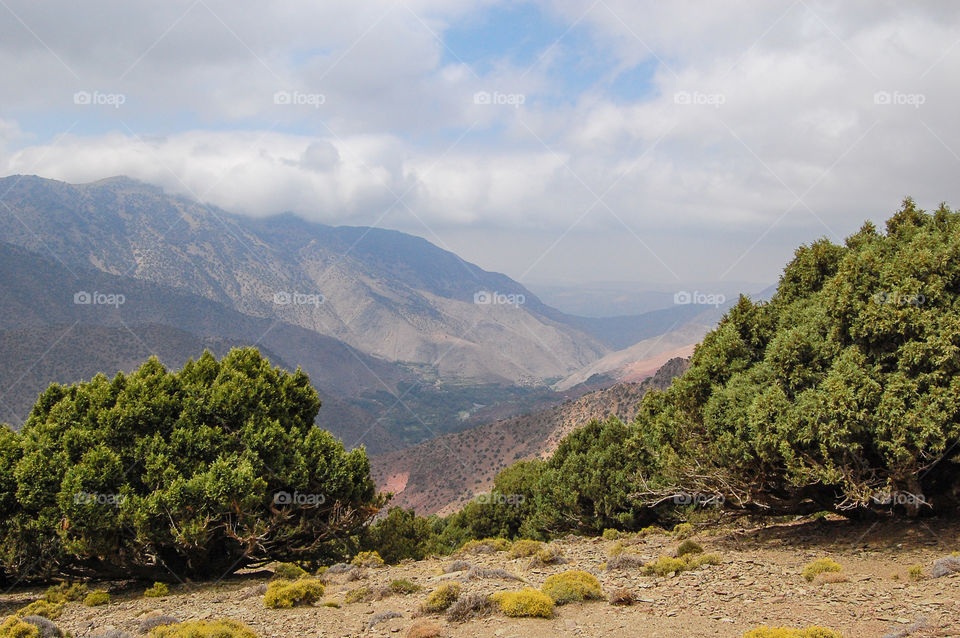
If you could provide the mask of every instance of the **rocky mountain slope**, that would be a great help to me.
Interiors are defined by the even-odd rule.
[[[594,419],[604,419],[614,415],[626,422],[634,417],[640,400],[648,390],[666,388],[675,377],[683,373],[689,365],[689,360],[677,358],[668,362],[651,377],[641,382],[618,384],[606,389],[592,392],[557,406],[435,438],[413,447],[373,457],[371,461],[373,477],[380,489],[394,493],[392,504],[415,509],[421,515],[439,512],[448,514],[479,493],[489,489],[496,473],[517,460],[547,457],[571,430]]]

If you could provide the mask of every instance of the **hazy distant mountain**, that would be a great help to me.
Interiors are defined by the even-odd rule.
[[[15,176],[0,180],[7,207],[0,208],[0,240],[55,258],[69,268],[91,267],[105,272],[155,282],[216,301],[248,315],[280,320],[336,339],[377,358],[434,366],[440,375],[487,381],[513,382],[562,376],[596,359],[608,350],[599,340],[562,321],[563,315],[544,306],[533,294],[504,275],[487,272],[419,238],[393,231],[365,228],[337,228],[310,223],[288,214],[270,219],[247,219],[182,198],[165,195],[160,189],[124,178],[114,178],[80,186],[33,177]]]
[[[0,419],[19,424],[37,395],[49,383],[81,380],[101,371],[130,370],[152,352],[173,367],[208,347],[219,354],[236,345],[258,345],[284,367],[303,367],[325,400],[320,421],[350,445],[365,444],[375,453],[400,448],[432,436],[471,427],[484,418],[507,416],[563,399],[549,386],[561,380],[582,379],[564,386],[606,387],[617,375],[580,374],[606,356],[686,326],[703,311],[700,305],[680,305],[640,315],[597,319],[569,315],[544,304],[533,293],[503,274],[488,272],[420,238],[393,231],[311,223],[289,214],[262,219],[238,216],[120,176],[81,186],[26,175],[0,179],[4,205],[0,209],[0,348],[9,367],[0,374]]]

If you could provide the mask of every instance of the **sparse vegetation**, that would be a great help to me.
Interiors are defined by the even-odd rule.
[[[593,599],[601,599],[605,596],[599,582],[593,575],[581,570],[572,570],[550,576],[546,579],[541,589],[547,595],[558,605],[562,605],[573,602],[580,602]]]
[[[704,551],[702,546],[694,540],[684,540],[678,547],[675,553],[677,558],[681,558],[690,554],[700,554]]]
[[[26,616],[21,619],[23,623],[30,624],[37,628],[39,634],[39,638],[63,638],[64,634],[54,622],[46,618],[39,616]]]
[[[494,607],[494,605],[489,596],[477,593],[473,593],[460,597],[450,606],[445,615],[446,619],[451,622],[457,622],[462,623],[474,618],[482,617],[490,614]]]
[[[358,567],[377,568],[385,566],[385,562],[377,551],[361,551],[352,559],[351,564]]]
[[[841,572],[843,567],[831,559],[827,558],[824,558],[813,561],[804,567],[802,573],[802,577],[809,582],[813,582],[818,575],[827,572]]]
[[[423,587],[407,579],[396,579],[391,581],[388,586],[391,592],[395,594],[405,595],[415,593],[423,589]]]
[[[8,616],[0,626],[0,638],[40,638],[39,629],[34,625],[24,622],[19,618],[15,616]]]
[[[15,615],[21,618],[32,615],[44,617],[53,620],[55,620],[61,616],[65,605],[64,603],[50,603],[41,599],[40,601],[35,601],[23,607],[16,611]]]
[[[829,629],[814,626],[803,629],[797,629],[782,627],[762,627],[751,630],[743,634],[743,638],[844,638],[841,634]]]
[[[440,613],[445,611],[456,602],[460,595],[461,591],[461,586],[457,583],[444,583],[431,592],[421,606],[422,611],[426,613]]]
[[[923,577],[923,567],[920,565],[913,565],[908,568],[907,573],[909,578],[914,581],[920,581]]]
[[[287,580],[296,580],[308,576],[308,572],[297,565],[293,563],[284,563],[276,563],[272,566],[272,570],[276,578]]]
[[[144,597],[151,598],[157,598],[169,595],[169,588],[167,584],[159,581],[154,583],[151,587],[146,589],[144,593]]]
[[[524,539],[514,541],[510,550],[511,557],[516,558],[520,558],[532,556],[538,553],[544,545],[542,542],[534,540]]]
[[[531,588],[526,588],[520,591],[498,592],[490,596],[490,599],[504,615],[512,617],[538,617],[549,618],[553,616],[554,610],[554,600],[541,591]]]
[[[150,638],[257,638],[256,634],[248,627],[238,622],[231,620],[199,620],[170,625],[164,625],[151,630]]]
[[[693,535],[695,531],[694,526],[690,523],[680,523],[673,528],[672,533],[677,539],[686,539]]]
[[[87,594],[83,601],[84,606],[93,607],[100,606],[109,604],[111,600],[110,594],[104,590],[96,590]]]
[[[88,592],[87,584],[79,583],[62,582],[55,586],[51,586],[45,591],[44,600],[51,603],[73,602],[81,600]]]
[[[613,591],[609,596],[608,601],[611,605],[618,606],[628,606],[633,604],[636,602],[636,598],[632,591],[626,588],[620,588]]]
[[[264,605],[269,608],[280,609],[291,608],[298,605],[312,605],[322,598],[324,591],[324,586],[321,580],[309,578],[304,578],[296,581],[287,581],[279,580],[273,581],[269,584],[263,600]]]
[[[167,625],[175,625],[182,621],[178,618],[170,615],[158,614],[145,619],[138,625],[138,632],[141,634],[148,634],[155,628]]]

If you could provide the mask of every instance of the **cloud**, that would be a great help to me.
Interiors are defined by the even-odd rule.
[[[478,229],[542,233],[545,246],[589,232],[631,238],[639,254],[651,252],[637,241],[651,235],[683,247],[685,238],[736,231],[734,257],[746,255],[739,268],[763,268],[771,278],[792,244],[824,234],[837,239],[858,227],[864,218],[883,219],[907,193],[927,206],[959,199],[955,177],[960,159],[960,124],[953,112],[960,90],[953,77],[960,66],[960,10],[952,5],[881,6],[871,2],[701,4],[557,1],[542,6],[544,21],[557,20],[571,29],[560,41],[537,52],[532,67],[515,64],[505,52],[491,47],[481,68],[461,61],[458,41],[446,37],[450,26],[475,22],[494,2],[286,2],[266,12],[248,0],[218,3],[106,3],[97,14],[68,2],[56,14],[25,0],[8,4],[19,19],[0,20],[0,62],[9,72],[0,106],[0,168],[81,182],[123,173],[246,214],[263,215],[287,210],[328,223],[379,224],[418,232],[432,239]],[[123,105],[73,103],[79,90],[124,96]],[[682,247],[663,258],[672,265],[701,257]],[[525,269],[489,245],[490,262]],[[562,244],[555,250],[579,260],[575,246]],[[74,122],[70,135],[54,138]]]

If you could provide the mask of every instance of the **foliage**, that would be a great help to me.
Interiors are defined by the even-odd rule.
[[[80,600],[87,594],[88,588],[86,584],[79,583],[62,582],[56,585],[48,587],[44,595],[44,600],[51,603],[71,602]]]
[[[510,617],[535,617],[552,618],[554,610],[554,601],[549,596],[538,590],[531,588],[526,588],[520,591],[498,592],[490,596],[490,600],[496,605],[503,614]]]
[[[524,539],[514,541],[510,551],[511,558],[519,558],[532,556],[538,553],[545,546],[542,542],[534,540]]]
[[[39,616],[47,618],[51,620],[55,620],[61,616],[65,605],[63,602],[53,603],[42,601],[35,601],[21,608],[14,613],[19,619],[28,616]]]
[[[358,567],[365,567],[376,568],[385,566],[385,562],[377,551],[361,551],[352,559],[351,564]]]
[[[676,557],[681,558],[689,554],[700,554],[704,551],[701,545],[695,541],[687,539],[683,541],[678,547],[675,553]]]
[[[478,593],[472,593],[458,598],[450,607],[447,611],[445,616],[448,621],[453,622],[465,622],[469,619],[488,615],[492,610],[494,605],[489,596]]]
[[[471,554],[490,553],[510,550],[512,544],[509,540],[502,538],[485,538],[477,540],[470,540],[465,543],[460,548],[457,553],[462,554]]]
[[[558,606],[572,602],[581,602],[591,599],[602,599],[604,595],[597,578],[587,572],[578,570],[572,570],[549,576],[546,580],[541,589],[546,594],[551,597]]]
[[[0,626],[0,638],[40,638],[39,630],[36,626],[24,622],[19,618],[15,616],[8,616]]]
[[[818,559],[806,565],[802,572],[803,578],[811,583],[819,574],[831,572],[842,572],[842,566],[831,559],[825,558]]]
[[[39,616],[26,616],[20,619],[23,622],[35,626],[38,630],[40,638],[63,638],[64,634],[54,622],[46,618]]]
[[[388,586],[390,591],[395,594],[411,594],[420,591],[423,587],[407,579],[396,579],[391,581]]]
[[[155,582],[151,587],[146,589],[144,593],[144,597],[149,598],[155,598],[167,596],[169,593],[169,589],[168,585],[162,582]]]
[[[745,633],[742,638],[844,638],[841,634],[829,629],[813,626],[803,629],[798,629],[782,627],[762,627],[751,630]]]
[[[82,602],[85,606],[92,607],[101,606],[109,604],[111,600],[110,594],[104,590],[95,590],[86,595]]]
[[[869,223],[839,247],[824,239],[800,248],[785,269],[776,293],[769,303],[755,303],[743,297],[695,350],[690,369],[665,391],[644,396],[629,447],[643,462],[639,492],[649,504],[681,491],[723,495],[726,506],[771,514],[893,509],[912,515],[957,507],[960,380],[958,295],[960,282],[960,216],[942,205],[933,215],[922,212],[908,199],[880,233]]]
[[[913,565],[908,568],[907,573],[909,578],[914,581],[920,581],[923,577],[923,567],[920,565]]]
[[[296,580],[308,576],[308,572],[294,563],[277,563],[272,566],[272,570],[276,578],[286,580]]]
[[[433,526],[431,520],[415,515],[414,511],[393,506],[388,512],[386,516],[378,520],[366,529],[362,543],[363,547],[376,550],[387,564],[396,564],[405,559],[422,560],[433,550]]]
[[[151,630],[150,638],[257,638],[256,634],[248,627],[238,622],[231,620],[201,620],[161,626]]]
[[[298,605],[312,605],[323,597],[324,585],[319,579],[303,578],[296,581],[275,580],[269,584],[263,600],[264,605],[269,608],[291,608]]]
[[[446,610],[459,598],[461,591],[461,586],[457,583],[443,583],[430,594],[421,606],[421,610],[425,613],[440,613]]]
[[[343,538],[358,533],[383,502],[369,476],[369,463],[363,450],[345,451],[341,443],[313,424],[321,403],[305,374],[276,369],[253,348],[234,349],[219,362],[208,352],[179,371],[169,372],[153,357],[131,375],[101,376],[69,386],[52,385],[41,395],[18,435],[0,426],[0,563],[11,578],[40,578],[81,571],[105,577],[153,576],[172,572],[181,577],[219,577],[233,570],[277,560],[324,560],[341,555]]]

